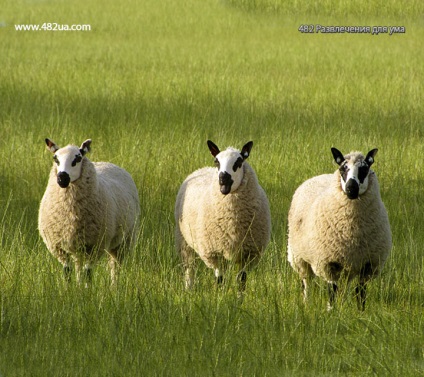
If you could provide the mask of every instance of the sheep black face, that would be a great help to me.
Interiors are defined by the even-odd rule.
[[[221,152],[217,146],[212,141],[208,140],[207,143],[210,151],[215,160],[215,164],[218,170],[218,177],[221,194],[226,195],[237,190],[242,181],[244,173],[242,167],[244,162],[250,154],[251,149],[253,145],[252,141],[245,144],[242,149],[241,152],[233,148],[228,148],[224,151]]]
[[[61,148],[52,141],[48,139],[45,139],[48,150],[54,154],[53,159],[57,166],[57,183],[62,188],[67,188],[71,182],[77,181],[81,174],[81,163],[84,155],[90,150],[91,140],[89,139],[82,144],[80,148],[71,145]]]
[[[369,152],[366,157],[359,153],[352,153],[345,156],[336,148],[331,148],[332,153],[335,160],[338,165],[341,176],[341,185],[342,189],[346,194],[349,199],[356,199],[366,191],[368,187],[368,179],[370,168],[374,161],[374,157],[377,153],[378,149],[374,149]]]

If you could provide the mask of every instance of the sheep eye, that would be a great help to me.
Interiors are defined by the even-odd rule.
[[[342,164],[344,165],[340,166],[339,170],[344,181],[346,182],[347,174],[349,170],[349,168],[347,164]]]
[[[59,165],[59,161],[56,155],[54,155],[53,158],[54,162],[58,165]]]
[[[219,160],[215,158],[214,162],[215,166],[219,169],[220,168],[220,164]]]
[[[77,163],[81,162],[82,158],[82,156],[80,155],[76,155],[74,160],[72,162],[72,166],[76,166]]]
[[[243,158],[241,157],[239,157],[236,161],[233,166],[233,171],[235,172],[239,167],[240,169],[243,163]]]
[[[361,184],[362,183],[363,183],[369,172],[370,167],[366,164],[365,164],[359,168],[358,173],[358,178]]]

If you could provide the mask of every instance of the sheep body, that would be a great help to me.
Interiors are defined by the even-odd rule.
[[[103,162],[91,162],[87,157],[83,157],[81,163],[81,176],[64,189],[57,184],[58,167],[54,164],[51,170],[46,191],[41,201],[38,220],[40,233],[49,251],[63,264],[64,268],[69,269],[70,258],[75,262],[78,280],[81,268],[84,263],[86,269],[90,269],[90,264],[99,259],[105,252],[109,254],[111,268],[112,279],[114,283],[116,265],[120,263],[122,258],[123,246],[130,247],[136,228],[140,211],[138,192],[131,175],[123,169],[111,163]]]
[[[226,261],[233,261],[245,274],[245,270],[257,264],[270,239],[270,231],[271,227],[269,206],[267,196],[258,181],[256,174],[247,162],[243,162],[241,183],[236,190],[227,195],[222,195],[216,169],[208,167],[200,169],[189,175],[183,183],[178,193],[175,207],[176,235],[176,248],[181,254],[186,272],[186,286],[192,286],[192,273],[191,266],[196,253],[209,268],[213,268],[218,279],[221,275],[221,271],[225,266]],[[238,156],[240,151],[233,150]]]
[[[362,285],[380,273],[390,252],[392,241],[388,215],[380,195],[379,185],[376,174],[370,170],[368,176],[368,186],[365,192],[357,199],[353,200],[348,198],[341,188],[339,172],[317,176],[306,181],[296,190],[290,207],[288,219],[288,259],[291,265],[299,274],[304,281],[306,297],[306,278],[316,275],[333,285],[343,277],[349,281],[358,276]],[[358,153],[350,155],[352,160],[359,160],[364,157]]]

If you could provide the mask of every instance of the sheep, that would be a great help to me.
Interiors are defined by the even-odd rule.
[[[176,248],[182,259],[182,263],[185,270],[185,285],[188,290],[193,286],[194,275],[193,266],[196,252],[208,267],[214,269],[216,280],[219,287],[223,281],[223,273],[230,260],[239,268],[237,276],[238,286],[238,296],[242,297],[245,290],[247,277],[247,270],[256,265],[270,240],[271,225],[269,204],[265,192],[259,184],[255,172],[246,161],[250,154],[253,145],[252,141],[246,143],[240,151],[231,147],[221,152],[213,142],[208,139],[207,144],[215,162],[216,168],[205,167],[194,172],[185,179],[180,188],[176,199],[175,210],[175,240]]]
[[[366,283],[380,273],[391,250],[392,238],[388,215],[385,207],[381,199],[379,185],[376,174],[370,169],[378,149],[373,149],[365,156],[359,152],[352,152],[344,156],[337,148],[331,148],[334,159],[339,166],[335,173],[317,176],[306,181],[295,191],[289,211],[288,220],[288,260],[292,267],[302,278],[304,300],[307,301],[308,278],[318,276],[327,282],[329,295],[328,310],[332,308],[336,298],[337,283],[343,279],[348,282],[357,277],[359,281],[356,287],[357,308],[364,311],[366,298]]]
[[[80,147],[71,145],[61,148],[49,139],[45,139],[47,148],[53,155],[54,163],[50,173],[47,187],[40,204],[38,222],[39,232],[50,253],[62,264],[65,280],[70,282],[72,270],[71,263],[74,262],[78,284],[84,279],[87,287],[92,279],[91,267],[106,251],[108,255],[112,286],[116,284],[118,269],[122,261],[125,248],[129,248],[134,241],[140,210],[138,192],[135,184],[130,174],[123,169],[111,163],[105,162],[92,162],[86,157],[86,153],[90,151],[91,139],[84,141]]]

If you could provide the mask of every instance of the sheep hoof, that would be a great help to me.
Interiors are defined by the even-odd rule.
[[[193,288],[193,283],[190,281],[186,281],[185,284],[185,290],[187,291],[191,291]]]
[[[327,312],[330,312],[334,310],[334,305],[332,305],[329,301],[327,304]]]

